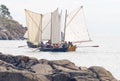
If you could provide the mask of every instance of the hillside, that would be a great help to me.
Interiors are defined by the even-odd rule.
[[[0,40],[17,40],[24,39],[24,37],[23,37],[26,30],[26,28],[24,27],[16,21],[15,20],[3,17],[0,17]]]

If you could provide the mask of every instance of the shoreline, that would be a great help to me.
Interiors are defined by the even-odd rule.
[[[84,80],[88,81],[90,80],[95,81],[99,81],[99,80],[103,81],[108,80],[113,81],[117,81],[112,75],[111,73],[102,67],[98,66],[92,66],[88,68],[83,66],[77,66],[72,62],[68,60],[64,59],[65,60],[50,60],[42,59],[38,59],[31,57],[20,55],[22,56],[5,55],[7,54],[0,53],[0,60],[1,64],[0,62],[2,69],[9,68],[8,69],[8,70],[6,69],[5,72],[9,72],[11,69],[12,67],[12,72],[16,72],[16,70],[22,74],[27,72],[30,75],[34,75],[32,76],[37,77],[32,81],[37,81],[36,78],[37,80],[40,75],[42,75],[43,76],[39,78],[40,79],[38,81],[42,79],[42,81],[75,81]],[[4,70],[1,70],[0,73],[3,72],[4,74]],[[33,77],[29,77],[29,79],[32,78],[33,80]],[[8,79],[10,77],[6,75]],[[61,79],[62,80],[57,79],[57,77]],[[25,77],[26,75],[23,74]],[[44,78],[42,78],[43,77],[44,75]]]

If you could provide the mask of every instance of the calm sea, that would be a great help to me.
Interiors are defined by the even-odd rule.
[[[120,42],[119,44],[120,40],[120,37],[94,37],[93,40],[95,41],[88,43],[83,43],[79,45],[82,46],[90,46],[99,45],[99,47],[83,47],[77,48],[77,51],[75,52],[56,53],[48,52],[39,52],[38,50],[34,49],[28,48],[26,44],[26,41],[21,41],[23,40],[15,41],[17,40],[13,41],[14,40],[10,41],[6,40],[4,41],[0,41],[0,52],[5,53],[3,54],[20,55],[25,55],[30,57],[34,57],[40,59],[57,60],[63,59],[67,59],[73,62],[78,66],[84,66],[88,67],[93,66],[101,66],[108,70],[112,73],[114,77],[120,80]],[[20,46],[25,46],[23,47],[18,47]]]

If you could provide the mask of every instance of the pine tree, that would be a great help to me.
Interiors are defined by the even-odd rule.
[[[6,6],[2,4],[0,7],[0,16],[6,18],[12,19],[12,18],[10,14],[9,10]]]

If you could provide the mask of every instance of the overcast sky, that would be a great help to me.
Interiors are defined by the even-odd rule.
[[[110,35],[120,36],[120,0],[0,0],[0,4],[2,4],[6,5],[9,9],[13,18],[18,21],[18,22],[24,26],[26,26],[25,15],[24,9],[28,9],[38,13],[41,12],[49,12],[57,8],[62,8],[70,10],[74,9],[82,5],[84,6],[84,10],[85,14],[86,24],[88,29],[91,34],[95,34],[108,35],[112,36]]]

